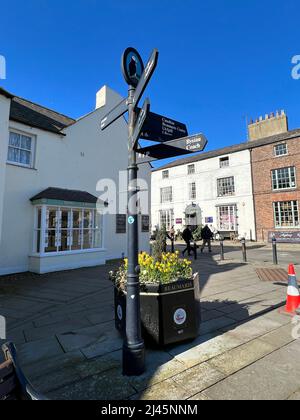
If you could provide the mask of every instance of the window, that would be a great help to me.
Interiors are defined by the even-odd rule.
[[[274,204],[275,228],[289,227],[287,228],[299,227],[299,209],[297,201],[288,201],[284,202],[275,202]]]
[[[161,188],[160,192],[161,198],[161,203],[165,203],[172,202],[173,197],[172,194],[172,187],[164,187],[166,188]]]
[[[274,148],[274,152],[275,156],[283,156],[288,154],[288,150],[287,145],[285,142],[284,144],[280,144],[275,146]]]
[[[102,247],[102,217],[97,210],[93,209],[67,208],[51,207],[36,207],[35,227],[34,232],[35,243],[34,252],[44,254],[76,251],[98,249]]]
[[[127,215],[125,214],[117,214],[116,217],[116,233],[119,234],[124,234],[126,233]]]
[[[7,162],[12,163],[27,167],[33,167],[33,152],[34,142],[32,137],[26,135],[11,131],[9,134],[9,140],[8,153]]]
[[[196,198],[196,183],[190,183],[189,186],[189,200],[195,200]]]
[[[188,166],[188,175],[195,174],[195,165],[193,164],[189,165]]]
[[[164,227],[163,226],[168,230],[170,230],[173,225],[174,227],[174,210],[172,209],[168,210],[164,210],[160,211],[160,228]]]
[[[234,177],[230,177],[226,178],[222,178],[217,180],[217,189],[218,197],[227,196],[231,196],[235,194],[235,186]]]
[[[167,170],[165,171],[163,171],[162,174],[162,179],[168,179],[169,177],[169,171]]]
[[[278,190],[294,188],[296,187],[296,182],[295,167],[289,167],[287,168],[283,168],[277,169],[272,171],[272,186],[273,190]]]
[[[218,207],[218,229],[221,231],[232,231],[237,232],[238,230],[237,215],[237,206],[235,205],[230,205],[228,206],[222,206]]]
[[[225,158],[220,158],[220,168],[228,167],[229,165],[229,157],[223,157]]]

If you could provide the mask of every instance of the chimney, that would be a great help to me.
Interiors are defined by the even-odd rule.
[[[279,134],[284,133],[288,131],[288,118],[284,111],[276,111],[276,113],[266,114],[265,118],[261,117],[254,122],[250,123],[248,127],[249,133],[249,140],[253,141],[264,138]]]
[[[96,96],[96,109],[103,107],[106,105],[107,97],[107,86],[103,86],[97,93]]]

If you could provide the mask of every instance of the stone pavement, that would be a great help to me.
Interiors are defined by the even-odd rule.
[[[202,323],[198,338],[192,342],[160,350],[147,349],[147,372],[140,378],[126,378],[121,375],[122,340],[114,328],[113,289],[107,278],[107,273],[117,264],[112,262],[105,266],[39,276],[27,273],[23,275],[0,277],[0,315],[4,315],[8,322],[8,338],[16,343],[22,366],[36,388],[52,399],[205,399],[297,399],[300,395],[299,357],[300,345],[292,336],[291,318],[278,313],[277,307],[283,305],[287,286],[283,283],[260,282],[253,266],[231,261],[220,263],[216,255],[203,254],[194,265],[194,269],[200,272],[202,312]]]

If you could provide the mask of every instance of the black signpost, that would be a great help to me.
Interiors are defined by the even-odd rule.
[[[122,57],[122,69],[125,80],[129,86],[128,93],[128,98],[120,103],[101,120],[101,130],[105,130],[114,122],[128,111],[128,212],[127,216],[128,230],[128,264],[127,287],[126,320],[126,336],[123,347],[123,374],[129,376],[139,376],[145,371],[145,348],[141,332],[140,293],[138,255],[138,203],[137,196],[138,192],[137,181],[138,164],[160,159],[182,155],[204,150],[207,141],[204,135],[189,136],[185,125],[165,117],[150,112],[150,102],[147,98],[141,110],[137,107],[157,66],[159,53],[155,48],[152,53],[150,59],[145,67],[139,54],[134,48],[127,48]],[[144,148],[139,148],[138,139],[144,138],[162,143]]]

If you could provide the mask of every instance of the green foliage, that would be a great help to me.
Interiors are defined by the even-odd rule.
[[[201,234],[202,228],[201,224],[200,226],[198,226],[196,230],[193,232],[193,236],[195,241],[200,241],[202,238]]]

